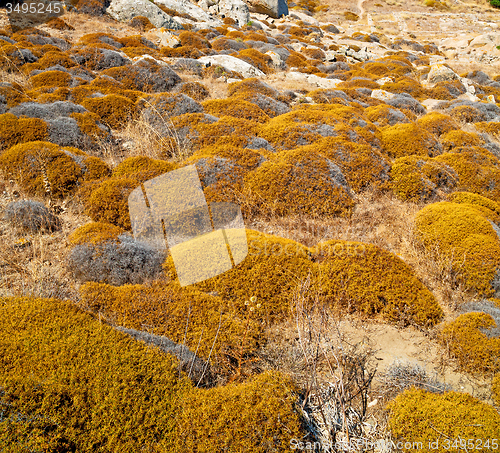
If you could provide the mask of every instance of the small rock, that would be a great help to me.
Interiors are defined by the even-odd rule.
[[[277,69],[284,69],[286,68],[286,64],[284,60],[281,56],[281,55],[274,51],[269,51],[265,53],[265,54],[271,57],[272,62],[272,66]]]
[[[394,81],[394,79],[390,77],[384,77],[375,81],[375,82],[381,86],[387,83],[393,83]]]
[[[198,59],[199,62],[204,63],[208,63],[221,66],[227,70],[236,72],[240,74],[245,78],[258,77],[265,77],[264,73],[252,65],[243,60],[233,56],[227,55],[215,55],[211,56],[205,56]]]
[[[248,5],[242,0],[219,0],[218,6],[219,14],[233,19],[237,22],[239,26],[243,26],[247,24],[250,20],[250,14]]]
[[[372,91],[371,96],[372,98],[377,99],[383,101],[385,101],[393,99],[396,95],[393,93],[388,92],[384,90],[378,89]]]
[[[247,0],[247,3],[251,12],[265,14],[273,18],[279,18],[284,15],[288,15],[289,13],[287,0]]]
[[[181,42],[178,36],[168,31],[163,28],[161,28],[159,32],[157,34],[159,41],[158,40],[159,45],[166,47],[172,48],[176,48],[181,46]]]

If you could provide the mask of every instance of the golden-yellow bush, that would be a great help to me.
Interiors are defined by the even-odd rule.
[[[489,134],[495,138],[498,139],[500,136],[500,122],[496,122],[490,121],[492,122],[476,122],[474,125],[477,131],[480,132]]]
[[[37,141],[18,145],[11,147],[0,156],[0,168],[5,176],[9,179],[14,179],[28,194],[41,196],[46,195],[61,197],[68,195],[76,188],[83,175],[83,170],[64,150],[71,152],[71,148],[62,148],[57,145],[47,142]]]
[[[434,158],[435,160],[446,164],[455,170],[459,177],[459,188],[463,190],[477,193],[489,198],[496,199],[500,196],[500,161],[491,153],[483,148],[472,148],[466,147],[462,153],[460,148],[455,148],[453,153],[446,153]]]
[[[456,359],[459,367],[463,370],[473,374],[484,373],[496,373],[500,371],[500,338],[490,338],[479,329],[486,329],[497,326],[491,315],[482,312],[464,313],[453,321],[445,324],[439,333],[439,340],[448,350],[451,355]]]
[[[218,451],[263,453],[274,451],[289,453],[295,449],[290,439],[300,439],[304,435],[299,414],[295,407],[299,392],[289,379],[276,372],[265,372],[242,384],[230,384],[224,387],[205,390],[194,390],[189,400],[185,400],[183,408],[176,420],[178,424],[178,435],[176,439],[176,451],[206,453],[212,453]]]
[[[72,81],[72,77],[69,73],[61,71],[56,70],[52,71],[46,71],[31,77],[30,77],[29,81],[33,88],[48,87],[69,87]]]
[[[291,151],[284,151],[277,155],[273,159],[263,163],[260,167],[248,174],[245,179],[245,187],[256,204],[264,211],[270,211],[278,215],[297,214],[320,217],[345,216],[350,215],[354,204],[352,193],[338,167],[334,169],[335,164],[316,152],[310,152],[306,149],[299,148]]]
[[[140,451],[146,444],[159,451],[160,445],[173,441],[176,429],[175,418],[178,414],[179,399],[188,397],[192,385],[184,378],[180,378],[175,361],[155,348],[149,348],[76,308],[74,304],[50,299],[9,298],[0,300],[0,365],[0,382],[4,412],[0,429],[2,444],[29,450],[92,452],[97,448],[107,451]],[[29,418],[36,422],[25,425],[15,421]]]
[[[206,113],[219,117],[222,116],[232,116],[262,123],[269,121],[269,116],[260,108],[256,105],[246,101],[241,100],[236,102],[232,99],[226,98],[228,99],[221,99],[207,100],[202,103]]]
[[[484,140],[483,140],[476,134],[471,133],[460,130],[451,130],[443,135],[440,139],[441,142],[445,151],[451,151],[457,147],[463,147],[480,146],[484,144]]]
[[[447,197],[450,202],[457,203],[462,203],[474,205],[485,208],[495,213],[500,216],[500,204],[492,200],[477,194],[469,192],[453,192]]]
[[[423,156],[407,156],[396,159],[393,164],[390,171],[391,181],[391,187],[395,194],[402,200],[416,202],[424,202],[429,200],[438,195],[439,191],[448,192],[454,189],[458,184],[458,175],[452,168],[444,163],[435,161],[434,159]]]
[[[417,124],[424,129],[438,136],[440,136],[448,132],[453,130],[458,129],[458,124],[448,115],[442,113],[436,112],[429,112],[417,120]]]
[[[210,93],[206,87],[202,84],[198,82],[187,82],[183,83],[179,91],[179,92],[188,96],[197,101],[202,101],[209,97]]]
[[[193,350],[198,350],[197,354],[204,359],[212,358],[227,373],[231,372],[230,365],[238,351],[247,356],[255,354],[262,332],[258,321],[257,312],[248,312],[251,317],[247,320],[246,313],[235,310],[231,305],[217,297],[205,294],[193,288],[181,288],[177,282],[154,282],[147,285],[124,285],[116,287],[102,283],[86,283],[80,288],[82,306],[120,326],[140,330],[147,326],[148,332],[165,336],[175,342],[183,344]],[[241,341],[245,337],[244,345]]]
[[[464,105],[462,106],[455,107],[451,110],[450,114],[453,118],[459,121],[466,123],[470,123],[483,122],[487,119],[485,114],[479,110],[471,106]]]
[[[427,156],[432,157],[440,153],[441,149],[440,144],[431,133],[414,123],[400,123],[382,130],[382,142],[384,151],[391,157],[396,158],[411,155]]]
[[[265,84],[257,78],[248,78],[239,82],[235,82],[228,85],[228,95],[233,96],[243,94],[245,95],[250,94],[260,94],[274,98],[276,98],[278,91]]]
[[[19,118],[11,113],[7,113],[0,115],[0,150],[9,148],[20,143],[42,140],[46,140],[49,138],[48,127],[46,123],[42,119],[36,118]]]
[[[388,178],[387,173],[389,169],[389,165],[384,156],[377,149],[364,144],[359,144],[342,138],[332,137],[325,137],[312,144],[297,148],[305,154],[310,154],[319,153],[326,157],[339,166],[351,188],[356,192],[360,191],[369,187],[378,187],[384,185]]]
[[[310,250],[316,261],[320,263],[319,284],[323,294],[339,311],[362,312],[368,315],[380,314],[384,318],[392,322],[406,325],[431,326],[439,322],[443,315],[441,308],[433,295],[414,274],[413,270],[399,258],[391,253],[371,244],[333,240],[321,243]]]
[[[468,449],[479,448],[484,449],[487,441],[490,448],[494,449],[492,441],[497,438],[500,431],[500,415],[493,407],[465,393],[449,392],[438,394],[427,392],[421,389],[412,388],[399,395],[387,406],[390,412],[389,421],[389,429],[396,442],[408,442],[402,451],[413,451],[417,449],[424,452],[435,452],[439,453],[452,452],[456,453]]]
[[[103,97],[87,98],[82,102],[82,106],[99,117],[102,122],[112,128],[119,129],[125,127],[126,123],[135,116],[135,106],[133,101],[123,96],[111,94]]]
[[[498,221],[498,215],[487,208],[475,205],[461,203],[439,202],[427,206],[418,212],[415,220],[416,224],[416,231],[423,241],[426,247],[432,250],[438,250],[442,257],[450,261],[454,271],[467,288],[476,291],[483,296],[490,296],[495,293],[492,285],[497,269],[500,265],[500,242],[490,220],[494,222]]]
[[[243,302],[251,295],[256,296],[258,301],[261,305],[258,315],[259,319],[267,322],[273,319],[286,317],[290,312],[294,292],[301,281],[306,278],[313,265],[309,258],[308,249],[304,246],[294,241],[250,230],[247,230],[248,254],[244,261],[232,269],[218,276],[195,285],[198,289],[208,292],[215,291],[223,300],[228,301],[241,313],[245,313],[246,307]],[[177,278],[172,260],[169,256],[165,263],[165,269],[170,277]]]
[[[109,223],[123,228],[129,230],[131,226],[128,205],[128,197],[133,190],[140,185],[140,182],[131,175],[110,178],[101,182],[85,183],[79,191],[79,195],[85,207],[85,212],[93,221]]]
[[[71,245],[77,245],[89,243],[95,244],[112,240],[116,241],[120,234],[124,233],[124,229],[111,224],[100,222],[90,222],[78,228],[69,236],[68,240]]]
[[[112,175],[115,177],[128,176],[132,176],[140,182],[144,182],[148,180],[156,177],[164,173],[170,172],[176,168],[175,164],[162,160],[154,159],[144,156],[137,156],[135,157],[129,157],[116,166],[113,170]]]

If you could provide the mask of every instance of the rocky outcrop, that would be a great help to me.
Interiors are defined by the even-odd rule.
[[[202,63],[209,63],[213,65],[217,65],[222,67],[229,71],[232,71],[241,74],[244,78],[259,77],[265,77],[264,73],[252,65],[240,59],[233,56],[227,55],[216,55],[212,56],[207,56],[199,58],[198,61]]]
[[[164,28],[178,30],[183,28],[182,24],[181,24],[163,11],[153,3],[147,0],[112,0],[109,7],[107,9],[107,13],[116,20],[123,22],[127,22],[135,17],[140,16],[146,17],[156,28]]]
[[[221,17],[228,17],[234,19],[238,24],[240,26],[246,25],[250,20],[249,6],[242,0],[220,0],[218,4],[218,12]]]
[[[265,14],[270,16],[274,18],[279,18],[284,15],[288,15],[288,4],[287,0],[246,0],[250,11],[256,13]]]

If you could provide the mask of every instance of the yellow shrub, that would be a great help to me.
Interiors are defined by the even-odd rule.
[[[172,163],[167,161],[154,159],[144,156],[137,156],[135,157],[129,157],[116,166],[113,170],[112,175],[115,177],[128,176],[132,176],[140,182],[143,182],[173,170],[177,167]]]
[[[479,329],[486,329],[497,326],[491,315],[481,312],[474,312],[460,315],[456,320],[446,323],[442,328],[439,334],[439,340],[456,360],[460,368],[465,371],[472,373],[496,373],[500,371],[500,338],[490,338]]]
[[[183,408],[177,420],[179,433],[176,439],[177,450],[185,452],[212,453],[218,451],[263,453],[273,451],[288,453],[295,449],[290,439],[300,439],[304,434],[301,425],[301,421],[295,406],[298,396],[298,391],[289,379],[276,372],[265,372],[242,384],[230,384],[224,387],[205,390],[194,389],[189,400],[184,401]]]
[[[381,127],[390,125],[394,125],[394,121],[399,122],[405,122],[401,120],[407,120],[404,114],[399,110],[395,108],[385,104],[380,104],[382,105],[373,106],[366,108],[365,113],[366,118],[370,121],[377,124]],[[396,111],[396,114],[400,115],[400,117],[394,118],[394,111]]]
[[[440,153],[440,145],[431,133],[419,126],[413,123],[406,124],[397,124],[382,130],[382,142],[384,151],[391,157],[396,158],[411,155],[428,156],[432,157]]]
[[[198,82],[187,82],[182,84],[182,86],[179,92],[188,96],[197,101],[202,101],[209,97],[210,93],[206,87],[202,84]]]
[[[103,139],[108,137],[109,133],[107,129],[103,129],[104,126],[99,127],[99,117],[95,114],[91,112],[86,112],[84,113],[73,113],[69,116],[75,119],[79,127],[81,132],[86,135],[87,140],[94,144],[99,144],[99,139]]]
[[[269,116],[260,108],[254,104],[246,101],[240,100],[236,102],[232,99],[226,98],[228,99],[223,99],[207,100],[202,103],[206,113],[219,117],[228,115],[229,116],[255,121],[259,123],[265,123],[269,120]]]
[[[482,122],[487,119],[485,114],[479,110],[471,106],[464,105],[462,106],[455,107],[451,110],[450,114],[453,118],[459,121],[466,123],[471,123]]]
[[[305,154],[310,154],[319,153],[331,160],[340,167],[350,187],[356,192],[360,191],[369,187],[377,187],[383,185],[388,179],[387,173],[389,166],[384,156],[375,148],[362,144],[358,144],[348,140],[335,137],[326,137],[311,144],[296,149]]]
[[[434,251],[437,247],[442,257],[451,261],[454,270],[466,287],[486,296],[490,296],[495,292],[491,285],[500,264],[500,242],[496,233],[490,222],[498,220],[498,215],[484,207],[460,203],[440,202],[426,206],[416,215],[416,230],[426,246]]]
[[[395,194],[402,200],[416,202],[416,203],[430,200],[438,194],[438,191],[449,191],[454,189],[458,183],[458,176],[454,170],[444,163],[436,162],[433,158],[414,156],[407,156],[396,159],[392,165],[390,173],[391,179],[391,187]]]
[[[105,180],[97,184],[95,183],[87,183],[83,185],[79,192],[85,207],[85,212],[93,221],[109,223],[116,225],[128,230],[131,226],[128,205],[128,197],[133,190],[141,184],[132,176],[127,175],[122,177],[116,177]]]
[[[28,102],[30,99],[26,96],[24,88],[20,85],[14,82],[7,86],[0,86],[0,94],[4,99],[4,101],[9,109],[23,102]]]
[[[0,156],[0,168],[8,179],[14,179],[25,190],[27,194],[40,196],[47,195],[58,197],[66,196],[74,190],[83,174],[83,169],[64,151],[71,152],[73,148],[62,148],[57,145],[47,142],[36,141],[18,145],[11,147]]]
[[[260,94],[274,98],[279,94],[275,89],[269,86],[256,78],[248,78],[239,82],[235,82],[228,85],[228,95],[233,96],[243,94],[245,95],[250,94]]]
[[[111,94],[103,97],[87,98],[82,102],[82,106],[91,112],[99,116],[100,120],[112,128],[119,129],[125,127],[126,123],[135,116],[135,106],[133,101],[125,97]]]
[[[195,285],[198,289],[208,292],[215,291],[223,300],[228,301],[241,313],[245,313],[244,301],[251,295],[255,295],[261,306],[257,316],[263,321],[286,317],[290,312],[294,292],[301,281],[306,278],[313,265],[308,256],[308,248],[294,241],[261,233],[251,230],[247,230],[248,254],[244,261],[232,269],[218,276]],[[177,278],[171,257],[165,263],[165,268],[170,278]]]
[[[61,71],[56,70],[52,71],[46,71],[34,76],[30,77],[29,81],[34,88],[47,87],[69,87],[72,81],[72,77],[69,73]]]
[[[400,449],[406,452],[415,450],[440,453],[451,452],[457,453],[477,446],[485,449],[485,443],[489,440],[489,446],[493,449],[492,440],[497,438],[500,431],[500,415],[493,407],[465,393],[447,392],[441,395],[414,388],[399,395],[387,406],[390,412],[389,423],[389,428],[395,440],[403,443],[408,442],[407,447]],[[470,438],[473,444],[467,443]]]
[[[247,175],[245,179],[245,188],[249,191],[257,206],[266,211],[271,211],[278,215],[297,214],[319,217],[325,216],[329,217],[338,215],[347,216],[351,213],[354,203],[351,191],[340,169],[327,159],[316,152],[310,152],[306,149],[300,148],[295,150],[282,152]]]
[[[44,54],[37,62],[41,69],[46,69],[53,66],[60,65],[66,68],[70,68],[76,66],[76,63],[66,54],[60,51],[51,51]]]
[[[198,33],[193,32],[189,31],[182,31],[179,35],[180,42],[182,46],[190,46],[202,50],[206,49],[211,48],[210,42]]]
[[[440,139],[442,144],[445,151],[452,151],[453,148],[458,147],[482,146],[485,142],[476,134],[471,133],[460,130],[451,130],[443,135]]]
[[[482,148],[467,148],[462,152],[457,152],[461,150],[456,148],[454,153],[446,153],[436,157],[435,160],[446,164],[455,170],[459,177],[459,185],[462,190],[478,193],[489,198],[495,199],[500,196],[500,162],[493,154]]]
[[[37,118],[19,118],[11,113],[6,113],[1,115],[0,116],[0,150],[9,148],[20,143],[42,140],[46,140],[49,138],[48,127],[44,120]]]
[[[485,208],[491,211],[500,216],[500,204],[492,200],[477,194],[472,193],[468,192],[453,192],[447,197],[450,202],[457,203],[462,203],[474,205]]]
[[[493,137],[498,139],[500,136],[500,122],[476,122],[474,125],[477,131],[484,133],[490,134]]]
[[[245,355],[255,354],[261,330],[253,311],[247,323],[245,313],[239,313],[219,298],[203,293],[192,288],[181,288],[177,282],[162,283],[158,282],[147,285],[125,285],[116,287],[102,283],[85,283],[81,288],[81,305],[118,325],[142,331],[146,325],[148,332],[165,336],[175,342],[184,344],[204,359],[212,358],[229,373],[231,356],[239,352]],[[245,341],[242,345],[242,339],[245,335]]]
[[[436,112],[430,112],[425,115],[421,117],[417,120],[417,124],[424,129],[438,136],[440,136],[448,132],[453,130],[458,129],[458,124],[448,115],[442,113]]]
[[[393,93],[404,94],[408,94],[417,99],[426,98],[425,91],[422,86],[418,81],[414,79],[409,77],[404,76],[397,79],[393,82],[388,82],[381,86],[381,89]]]
[[[433,294],[422,284],[408,265],[391,253],[370,244],[334,240],[321,243],[311,250],[316,262],[320,262],[319,285],[323,294],[340,311],[356,311],[371,315],[380,314],[389,321],[406,325],[411,324],[422,326],[434,325],[441,319],[443,313]]]
[[[5,298],[0,300],[0,382],[4,412],[0,426],[0,437],[3,446],[14,446],[33,451],[70,451],[89,452],[99,450],[127,452],[138,451],[148,444],[158,452],[160,445],[174,440],[176,429],[175,419],[179,414],[179,400],[189,397],[191,384],[179,375],[175,361],[155,348],[150,348],[115,330],[75,307],[72,303],[51,299]],[[24,425],[22,421],[29,418],[33,421]]]
[[[124,232],[124,230],[114,225],[101,222],[90,222],[78,228],[69,236],[68,240],[71,245],[77,245],[89,243],[95,244],[112,240],[117,240],[118,236]]]

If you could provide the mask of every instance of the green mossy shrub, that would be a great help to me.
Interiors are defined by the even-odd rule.
[[[390,172],[392,190],[400,199],[417,203],[431,200],[441,193],[446,193],[451,191],[457,187],[459,179],[457,174],[451,167],[446,164],[424,156],[407,156],[396,159],[393,163]]]
[[[482,146],[485,142],[476,134],[467,132],[460,130],[451,130],[443,135],[440,139],[442,145],[444,150],[448,152],[453,150],[453,148],[460,147]]]
[[[270,118],[263,110],[254,104],[243,100],[236,102],[232,99],[226,98],[228,99],[217,99],[204,101],[202,104],[205,112],[216,117],[227,116],[232,116],[237,118],[241,118],[262,123],[268,122]]]
[[[438,252],[442,259],[449,261],[458,281],[464,284],[465,288],[476,292],[486,297],[492,296],[496,290],[492,284],[495,278],[497,269],[500,265],[500,242],[495,230],[490,222],[499,222],[499,216],[485,207],[461,203],[439,202],[427,206],[418,212],[415,220],[416,232],[427,248]]]
[[[93,221],[109,223],[120,227],[126,230],[130,230],[131,226],[128,205],[128,198],[130,193],[141,184],[132,174],[119,177],[113,177],[100,182],[93,182],[84,184],[77,194],[83,203],[85,208],[85,212]]]
[[[497,326],[492,316],[483,312],[463,313],[453,321],[445,324],[441,329],[439,333],[439,340],[449,352],[451,356],[455,358],[460,369],[473,374],[487,374],[498,373],[500,370],[500,338],[490,337],[482,330]]]
[[[455,120],[450,116],[442,113],[436,112],[429,112],[417,120],[417,124],[422,128],[438,136],[445,134],[450,131],[458,129],[459,127]]]
[[[465,393],[449,392],[442,394],[431,393],[421,389],[412,388],[399,395],[388,405],[389,413],[389,429],[395,442],[408,442],[408,447],[402,451],[412,451],[416,449],[425,452],[434,452],[439,453],[452,452],[457,453],[474,445],[485,449],[485,442],[489,439],[489,445],[493,450],[492,439],[497,439],[500,431],[500,415],[493,407]],[[468,439],[473,439],[472,444],[467,444]]]
[[[313,264],[310,260],[307,247],[295,241],[274,236],[247,229],[248,254],[244,261],[225,273],[195,285],[197,289],[206,292],[216,292],[223,300],[227,301],[241,313],[246,313],[247,308],[244,303],[249,295],[256,296],[258,301],[261,305],[258,312],[258,317],[261,321],[268,322],[274,319],[282,319],[291,314],[293,295],[299,283],[304,280],[312,269]],[[172,258],[168,257],[164,265],[168,276],[175,280],[176,276]]]
[[[500,196],[500,161],[492,154],[484,148],[462,148],[455,148],[453,153],[446,153],[436,157],[435,160],[446,164],[455,170],[459,177],[459,189],[467,191],[477,193],[489,198],[496,199]]]
[[[49,136],[48,126],[46,122],[38,118],[19,118],[11,113],[6,113],[0,116],[0,150],[4,150],[21,143],[43,140],[47,140]]]
[[[138,156],[134,157],[129,157],[123,161],[114,168],[112,173],[113,177],[132,176],[140,182],[144,182],[151,179],[176,169],[176,165],[170,162],[162,160],[154,159],[144,156]]]
[[[323,295],[336,308],[341,312],[362,312],[369,316],[379,315],[391,322],[404,325],[431,326],[439,322],[443,315],[443,311],[433,295],[415,275],[412,269],[399,258],[391,253],[371,244],[333,240],[321,243],[311,249],[314,261],[320,263],[319,284]]]
[[[210,453],[217,451],[264,453],[275,451],[289,453],[296,450],[291,439],[301,439],[305,434],[295,405],[298,398],[298,390],[290,380],[277,372],[267,372],[256,376],[242,384],[232,384],[207,390],[194,390],[189,400],[183,401],[183,408],[176,419],[179,433],[176,439],[177,451],[189,452]]]
[[[245,187],[258,208],[264,211],[272,212],[280,216],[292,214],[297,214],[318,217],[350,216],[354,205],[353,194],[340,168],[331,161],[318,153],[298,148],[297,150],[285,151],[275,156],[247,175],[245,179]]]
[[[229,368],[229,355],[236,353],[242,343],[242,339],[246,334],[246,340],[242,353],[246,355],[254,353],[259,343],[259,338],[262,334],[256,312],[249,312],[248,325],[245,313],[240,313],[218,297],[205,294],[193,288],[181,288],[177,282],[162,283],[154,282],[147,285],[131,285],[113,286],[102,283],[86,283],[80,288],[81,304],[84,308],[95,313],[100,313],[103,318],[123,327],[141,330],[146,326],[149,333],[165,336],[174,342],[183,344],[206,360],[210,357]],[[189,324],[185,323],[189,317]]]
[[[145,444],[159,450],[161,445],[168,450],[176,435],[175,419],[178,415],[178,402],[189,395],[192,386],[187,379],[179,376],[176,361],[156,348],[149,348],[76,308],[74,304],[51,299],[3,298],[0,302],[0,345],[0,382],[4,412],[0,427],[2,445],[34,451],[68,451],[91,452],[100,449],[107,451],[138,452]]]
[[[432,157],[441,153],[441,146],[432,133],[414,123],[398,124],[382,129],[382,142],[384,151],[390,158],[395,158],[412,155],[425,156]]]
[[[118,242],[118,238],[124,231],[123,229],[115,225],[102,222],[90,222],[76,229],[68,238],[68,243],[72,246],[86,244],[98,244],[103,242],[112,241]]]
[[[101,97],[91,98],[86,98],[81,105],[91,112],[97,115],[101,122],[114,129],[120,129],[126,126],[127,122],[134,118],[135,114],[135,105],[133,101],[123,96],[122,96],[112,94]]]

